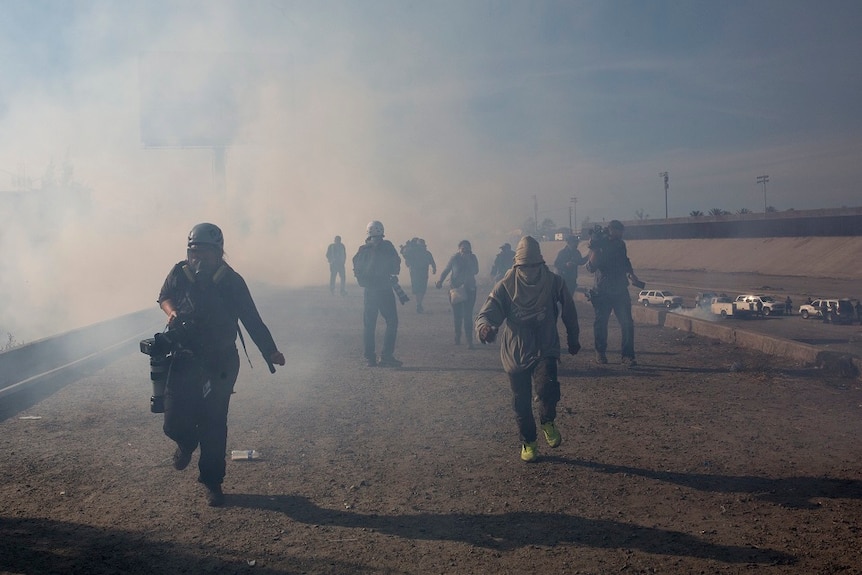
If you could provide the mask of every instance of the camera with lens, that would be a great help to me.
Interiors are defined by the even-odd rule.
[[[140,341],[140,351],[150,357],[150,378],[153,388],[153,394],[150,399],[150,412],[155,413],[164,413],[164,393],[170,367],[175,353],[183,349],[191,338],[194,328],[194,321],[177,318],[169,326],[167,330],[161,333],[157,333],[152,337]]]
[[[404,291],[401,287],[398,281],[398,277],[394,275],[391,278],[392,284],[392,288],[398,298],[400,303],[403,305],[410,301],[409,297]]]
[[[610,240],[610,233],[608,227],[604,227],[597,223],[594,227],[588,230],[589,238],[588,248],[595,251],[598,251],[604,248]]]

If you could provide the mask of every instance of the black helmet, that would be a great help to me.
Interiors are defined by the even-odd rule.
[[[219,251],[223,251],[224,243],[223,233],[219,227],[211,223],[200,223],[193,227],[188,236],[188,247],[192,247],[196,245],[209,245],[217,247]]]

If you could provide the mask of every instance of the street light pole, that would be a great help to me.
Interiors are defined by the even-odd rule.
[[[766,188],[766,185],[769,180],[769,175],[762,175],[757,177],[756,182],[763,185],[764,209],[764,214],[768,213],[767,212]]]
[[[668,197],[669,179],[669,175],[667,171],[659,172],[659,176],[663,178],[664,184],[665,199],[665,203],[666,213],[665,218],[668,219]]]
[[[577,223],[576,206],[577,201],[577,197],[573,196],[570,199],[571,203],[570,210],[570,231],[571,235],[574,235],[574,231],[572,221],[572,214],[574,214],[574,223]]]
[[[534,213],[535,235],[537,240],[540,240],[539,234],[538,211],[537,196],[533,194],[534,206]]]

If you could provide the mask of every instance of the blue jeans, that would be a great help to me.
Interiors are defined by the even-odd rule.
[[[635,359],[634,342],[634,326],[631,309],[631,299],[628,291],[610,294],[599,293],[590,298],[595,311],[594,328],[594,345],[597,352],[605,353],[607,349],[608,331],[608,324],[611,310],[617,318],[622,332],[621,357]]]

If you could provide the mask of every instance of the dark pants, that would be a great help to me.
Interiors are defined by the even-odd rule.
[[[236,348],[203,358],[188,356],[177,357],[172,361],[167,380],[164,399],[165,407],[163,431],[171,439],[186,453],[191,453],[200,445],[199,472],[199,481],[208,485],[221,485],[225,475],[225,461],[227,438],[227,419],[230,399],[239,371],[239,357]]]
[[[367,359],[375,358],[375,336],[378,313],[383,317],[386,325],[381,353],[381,357],[391,357],[394,352],[398,326],[398,318],[394,291],[388,286],[381,288],[365,288],[363,317],[364,331],[363,335],[364,347],[364,354]]]
[[[537,435],[537,429],[532,408],[533,390],[538,401],[540,424],[556,420],[556,406],[560,399],[560,386],[557,376],[557,366],[558,358],[547,357],[541,359],[529,370],[508,375],[512,392],[512,406],[515,414],[521,441],[526,444],[536,441]]]
[[[578,275],[566,275],[562,276],[570,293],[570,294],[574,295],[576,291],[578,282]]]
[[[332,294],[335,290],[336,276],[340,276],[340,289],[343,294],[345,291],[345,269],[344,264],[330,264],[330,290]]]
[[[411,269],[411,284],[412,292],[415,296],[417,309],[419,312],[423,311],[423,303],[425,295],[427,291],[428,279],[427,267],[424,273],[420,272],[414,273]]]
[[[591,299],[595,312],[594,327],[594,343],[596,352],[605,353],[607,349],[608,331],[608,324],[611,310],[617,318],[622,332],[621,357],[635,359],[634,342],[634,326],[631,309],[631,301],[628,291],[612,294],[595,294]]]
[[[456,304],[452,304],[455,333],[455,341],[460,344],[462,329],[466,337],[467,342],[473,343],[473,311],[477,295],[476,288],[468,289],[467,290],[467,298],[462,302]]]

